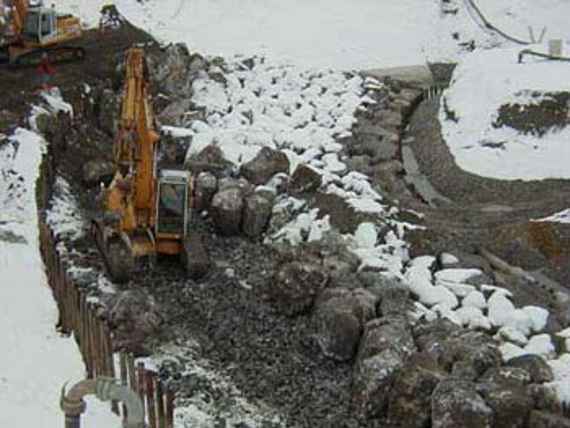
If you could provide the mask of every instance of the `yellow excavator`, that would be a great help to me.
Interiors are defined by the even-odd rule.
[[[0,62],[7,62],[13,65],[34,65],[40,62],[43,53],[47,53],[51,62],[59,62],[82,59],[85,55],[83,47],[70,45],[68,43],[81,37],[82,33],[81,24],[79,18],[69,15],[59,15],[53,7],[44,7],[42,2],[31,6],[29,0],[9,0],[7,23],[0,45]]]
[[[116,283],[126,282],[144,266],[154,266],[157,254],[176,255],[180,257],[190,277],[197,278],[205,274],[208,262],[199,235],[189,233],[192,193],[190,172],[183,169],[165,169],[159,167],[158,154],[160,142],[150,101],[147,65],[142,48],[130,48],[125,55],[125,77],[119,127],[114,143],[115,176],[108,187],[103,189],[103,215],[92,222],[92,231],[111,277]]]

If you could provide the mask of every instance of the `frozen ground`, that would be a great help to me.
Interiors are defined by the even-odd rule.
[[[42,138],[33,132],[19,127],[8,142],[0,143],[0,186],[0,256],[0,300],[3,304],[0,313],[0,336],[2,340],[2,351],[0,355],[0,426],[43,427],[64,426],[64,417],[59,407],[59,394],[64,383],[68,381],[72,384],[84,378],[84,367],[81,356],[74,340],[60,336],[55,329],[58,318],[58,310],[48,285],[39,251],[35,182],[45,143]],[[94,399],[88,399],[82,427],[105,427],[118,426],[119,420],[109,411],[109,406]]]

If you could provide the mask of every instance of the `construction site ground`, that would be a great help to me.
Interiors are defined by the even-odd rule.
[[[136,284],[154,297],[163,311],[164,320],[162,333],[148,342],[146,351],[152,351],[165,343],[176,343],[179,348],[186,349],[193,360],[207,360],[211,366],[228,377],[251,402],[263,402],[302,426],[354,427],[358,423],[351,417],[350,400],[351,364],[333,362],[322,355],[311,338],[311,316],[288,317],[279,313],[269,300],[272,274],[280,260],[262,244],[237,237],[219,237],[210,222],[201,222],[197,225],[205,234],[207,246],[215,265],[205,280],[189,286],[180,267],[168,259],[154,271],[137,280]],[[568,226],[554,225],[545,238],[528,229],[528,219],[549,215],[568,206],[570,187],[567,181],[545,182],[504,182],[483,179],[458,170],[438,133],[436,103],[422,103],[411,120],[408,134],[416,139],[412,144],[422,171],[438,191],[454,202],[431,208],[417,199],[405,201],[409,208],[426,213],[427,232],[417,234],[412,241],[414,254],[432,254],[439,251],[459,251],[467,253],[481,246],[487,247],[514,264],[533,270],[541,269],[563,285],[570,279]],[[116,56],[133,43],[153,43],[148,35],[126,24],[121,29],[103,33],[88,31],[82,43],[87,53],[85,61],[56,66],[57,72],[52,82],[65,95],[76,96],[82,84],[95,86],[114,78]],[[23,124],[32,104],[37,100],[37,73],[35,69],[12,69],[1,67],[0,75],[0,133],[8,133],[15,124]],[[87,212],[92,209],[95,189],[81,188],[80,166],[89,160],[89,150],[60,150],[53,153],[57,169],[65,175]],[[85,255],[84,265],[104,270],[93,243],[86,237],[75,249]],[[190,396],[198,381],[179,377],[174,369],[160,374]],[[550,298],[532,289],[527,294],[531,303],[548,305]],[[212,400],[227,400],[225,393],[204,385]],[[112,139],[102,136],[102,153]],[[227,269],[234,270],[234,276],[228,276]],[[73,127],[81,129],[82,123],[74,123]],[[512,248],[518,238],[520,248]],[[257,292],[252,293],[247,285],[253,286]]]

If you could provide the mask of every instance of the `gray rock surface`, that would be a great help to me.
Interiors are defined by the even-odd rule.
[[[404,317],[391,317],[373,320],[367,323],[360,344],[353,374],[353,403],[357,412],[361,415],[369,417],[376,417],[385,413],[394,380],[406,361],[417,349]]]
[[[242,231],[249,237],[254,238],[259,237],[265,230],[269,222],[273,206],[273,197],[269,194],[265,193],[255,192],[244,199]]]
[[[431,403],[431,424],[432,428],[455,428],[459,427],[468,428],[491,428],[493,425],[493,410],[487,405],[483,399],[477,392],[474,383],[462,380],[452,379],[448,379],[440,382],[433,392]]]
[[[351,290],[340,288],[329,288],[322,292],[315,305],[315,316],[317,328],[316,339],[323,353],[327,356],[338,361],[347,361],[353,358],[357,349],[364,324],[376,316],[376,297],[362,289]]]
[[[310,310],[316,297],[327,284],[328,278],[322,267],[315,263],[306,261],[294,261],[281,266],[274,276],[273,285],[271,291],[274,299],[277,305],[283,313],[291,316],[301,314]]]
[[[244,203],[241,189],[238,187],[228,187],[218,191],[213,197],[211,205],[211,215],[218,231],[222,234],[227,236],[239,234],[242,222],[242,216]]]
[[[197,175],[195,186],[194,195],[194,209],[198,212],[205,210],[209,210],[211,205],[212,199],[217,190],[217,179],[212,173],[208,172],[203,172]]]
[[[247,180],[256,185],[261,185],[266,183],[273,176],[278,173],[289,173],[289,161],[286,155],[282,152],[264,146],[255,157],[255,158],[241,166],[240,172]]]

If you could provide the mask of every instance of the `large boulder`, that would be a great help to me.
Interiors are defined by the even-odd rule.
[[[258,153],[255,158],[248,162],[243,164],[240,169],[240,173],[252,183],[256,185],[261,185],[266,183],[273,176],[278,173],[289,173],[289,160],[283,152],[272,149],[268,147],[263,147]]]
[[[392,317],[369,321],[365,326],[365,330],[361,340],[353,373],[353,403],[357,412],[361,415],[367,417],[376,417],[385,413],[394,380],[408,358],[417,350],[404,317]]]
[[[477,390],[494,412],[494,428],[521,428],[526,427],[528,416],[533,404],[532,400],[525,387],[511,384],[501,384],[488,382],[477,385]]]
[[[107,316],[114,334],[113,345],[115,350],[122,350],[128,352],[132,352],[138,355],[145,352],[144,343],[146,339],[158,333],[163,320],[159,307],[152,296],[139,289],[120,292],[114,303],[108,310]]]
[[[244,205],[242,190],[238,187],[226,187],[215,194],[211,203],[211,214],[217,229],[223,235],[229,236],[239,234],[242,222],[243,205]]]
[[[163,125],[177,126],[181,126],[183,124],[182,120],[191,107],[191,100],[188,98],[184,98],[182,99],[177,99],[167,105],[160,112],[157,117]]]
[[[203,172],[209,172],[219,178],[229,175],[233,167],[231,162],[226,159],[220,147],[215,144],[209,144],[197,153],[194,153],[186,162],[185,166],[189,168],[195,176]]]
[[[396,425],[402,428],[423,428],[429,426],[431,418],[431,398],[433,391],[440,382],[444,379],[446,375],[437,365],[430,356],[424,353],[415,353],[399,372],[395,379],[393,388],[390,395],[388,410],[388,419]]]
[[[413,303],[410,297],[410,294],[408,289],[401,286],[397,285],[392,287],[387,287],[383,289],[379,290],[381,301],[379,310],[382,316],[394,316],[407,314],[413,307]]]
[[[487,405],[483,399],[477,392],[474,383],[457,379],[446,379],[439,383],[433,392],[431,400],[431,428],[491,428],[493,425],[493,410]]]
[[[325,289],[317,299],[315,314],[317,328],[316,339],[323,353],[327,356],[338,361],[348,361],[354,357],[360,338],[364,324],[375,317],[377,298],[365,290],[361,289],[350,290],[341,288]]]
[[[554,379],[552,370],[543,358],[537,355],[529,354],[516,357],[511,359],[506,362],[506,366],[519,368],[524,370],[529,373],[532,383],[541,383],[550,382]]]
[[[503,366],[501,367],[493,367],[489,369],[479,378],[479,382],[486,383],[491,383],[518,386],[525,386],[531,382],[531,378],[529,373],[521,368]]]
[[[244,204],[243,221],[242,227],[243,231],[248,237],[253,238],[259,237],[266,230],[272,211],[274,197],[268,192],[255,192],[245,198]]]
[[[161,91],[167,94],[175,96],[185,95],[187,96],[192,94],[192,82],[190,72],[190,68],[191,56],[185,44],[180,43],[171,44],[156,54],[153,52],[146,56],[151,79]]]
[[[556,390],[551,384],[528,384],[527,389],[529,395],[532,399],[535,409],[543,410],[550,413],[561,414],[563,413],[563,406]]]
[[[275,275],[272,290],[273,297],[278,307],[286,314],[291,316],[301,314],[310,310],[316,297],[326,286],[328,279],[327,275],[319,265],[310,261],[295,261],[282,265]]]
[[[293,195],[300,195],[318,190],[322,182],[322,176],[315,169],[308,165],[304,164],[299,164],[293,173],[288,188],[289,193]]]
[[[201,172],[196,179],[195,185],[193,206],[195,210],[199,212],[205,210],[209,210],[213,197],[216,192],[218,183],[216,178],[211,172]]]
[[[502,359],[498,346],[494,339],[485,333],[476,331],[468,331],[457,328],[445,320],[435,322],[423,329],[424,333],[417,338],[418,346],[433,357],[446,370],[453,370],[457,376],[475,379],[492,367],[497,367],[501,365]],[[416,331],[422,331],[421,327]]]

